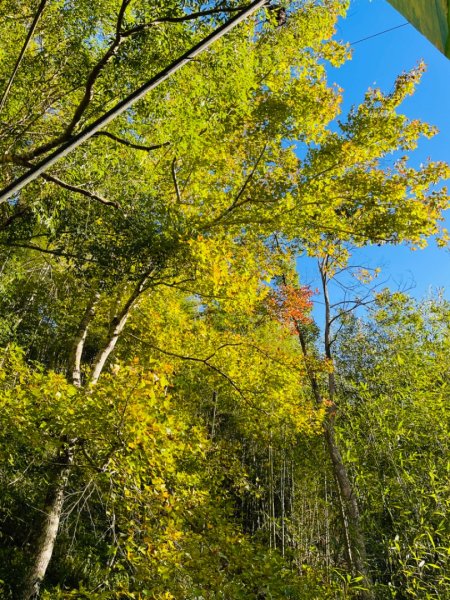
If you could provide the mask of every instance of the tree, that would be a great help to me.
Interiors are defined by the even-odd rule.
[[[358,244],[405,240],[418,244],[435,231],[447,201],[445,191],[432,187],[447,171],[444,165],[432,163],[415,171],[402,161],[390,170],[382,170],[379,163],[390,151],[411,149],[421,135],[432,135],[432,128],[399,115],[397,108],[417,80],[421,69],[400,77],[391,95],[372,90],[336,134],[325,128],[339,111],[340,91],[327,85],[323,60],[339,65],[347,50],[332,40],[336,18],[346,8],[337,0],[289,3],[282,28],[264,11],[219,41],[203,58],[194,61],[1,207],[2,341],[6,348],[3,395],[7,421],[5,479],[27,483],[4,493],[2,509],[13,559],[4,575],[19,573],[27,585],[20,593],[9,578],[9,592],[31,598],[42,584],[48,594],[85,593],[94,598],[106,593],[165,597],[212,597],[221,589],[232,598],[332,593],[312,576],[305,584],[280,556],[295,548],[295,531],[288,521],[296,498],[297,459],[302,441],[316,435],[324,416],[323,402],[312,403],[300,349],[281,322],[286,299],[269,309],[269,284],[288,271],[299,247],[324,255],[339,254],[348,239]],[[11,39],[25,42],[33,18],[40,17],[16,71],[16,59],[3,48],[2,81],[12,82],[3,100],[0,140],[6,184],[95,120],[102,112],[239,9],[239,4],[165,4],[105,0],[100,3],[49,3],[39,15],[19,0],[2,7]],[[26,502],[47,514],[22,535],[12,532]],[[308,319],[308,292],[296,294],[289,308],[297,323]],[[303,161],[295,154],[298,142],[310,147]],[[321,379],[326,371],[322,361],[313,361]],[[18,417],[16,396],[25,417]]]

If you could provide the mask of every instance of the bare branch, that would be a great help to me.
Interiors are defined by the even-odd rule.
[[[120,208],[120,204],[115,201],[108,200],[90,191],[62,180],[55,176],[45,173],[43,173],[39,176],[46,181],[53,183],[65,189],[85,196],[108,206],[112,206],[116,208]],[[14,162],[23,166],[31,167],[35,166],[31,162],[17,157],[13,157]]]
[[[140,150],[149,152],[156,149],[166,146],[170,144],[170,142],[166,142],[159,144],[148,146],[134,143],[128,140],[119,137],[109,132],[104,131],[100,131],[96,133],[91,137],[105,136],[119,143],[132,148]]]
[[[112,206],[116,208],[120,208],[120,204],[116,202],[111,200],[107,200],[100,196],[83,188],[70,184],[54,176],[46,174],[41,174],[41,177],[45,180],[54,183],[59,186],[68,190],[85,196],[101,203],[108,206]]]
[[[113,446],[111,448],[102,462],[102,466],[98,466],[92,458],[87,451],[85,444],[83,439],[80,445],[82,452],[85,458],[93,470],[100,474],[105,472],[112,457],[115,451],[120,447],[119,445]]]

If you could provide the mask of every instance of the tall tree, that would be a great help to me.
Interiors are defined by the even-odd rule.
[[[431,163],[414,170],[403,160],[384,170],[380,161],[395,150],[411,150],[421,135],[432,135],[433,128],[400,115],[397,108],[419,79],[421,68],[399,78],[391,95],[373,90],[335,134],[325,128],[339,111],[340,91],[327,85],[324,60],[336,65],[346,58],[346,49],[331,39],[337,18],[346,8],[340,0],[304,1],[286,4],[283,22],[274,22],[273,11],[263,11],[216,44],[204,57],[195,60],[0,208],[2,340],[5,346],[2,395],[5,412],[4,442],[10,452],[2,467],[11,482],[2,499],[7,542],[26,588],[21,593],[9,579],[10,593],[30,598],[42,586],[56,597],[66,588],[96,597],[109,593],[161,597],[213,597],[220,590],[234,598],[320,595],[324,587],[298,578],[275,553],[288,554],[289,518],[296,495],[294,458],[301,437],[318,433],[324,414],[323,402],[311,403],[299,348],[267,307],[268,284],[287,271],[298,248],[320,255],[339,255],[345,263],[344,243],[422,242],[436,230],[448,197],[433,185],[448,172],[444,165]],[[99,3],[47,3],[19,65],[1,40],[1,81],[14,80],[4,99],[0,128],[1,159],[6,183],[70,139],[112,105],[242,7],[235,3],[151,3],[104,0]],[[23,44],[36,13],[19,0],[1,7],[10,39]],[[42,517],[13,534],[24,506],[32,505]],[[309,308],[305,291],[294,315],[301,322]],[[305,160],[297,158],[298,143],[307,145]],[[88,533],[92,523],[100,535]]]

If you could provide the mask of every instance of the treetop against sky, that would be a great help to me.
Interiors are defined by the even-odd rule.
[[[378,86],[385,91],[390,91],[397,75],[412,68],[423,60],[426,66],[426,70],[414,94],[406,99],[401,108],[410,118],[419,118],[437,127],[439,134],[429,139],[422,139],[417,149],[411,153],[411,162],[417,166],[428,159],[450,161],[450,118],[448,110],[448,99],[450,95],[450,61],[440,52],[385,0],[352,0],[346,17],[338,22],[337,39],[352,43],[352,59],[344,63],[341,68],[329,70],[330,81],[335,81],[344,89],[342,110],[344,114],[352,105],[360,102],[367,88]],[[450,284],[450,254],[447,250],[437,249],[431,241],[427,248],[415,253],[405,246],[371,247],[356,251],[356,262],[382,268],[380,279],[385,279],[391,288],[408,287],[418,298],[429,292],[429,288],[445,288],[448,295]],[[304,257],[298,263],[303,283],[310,282],[316,287],[317,272],[314,262]],[[450,228],[450,218],[446,216],[446,227]]]

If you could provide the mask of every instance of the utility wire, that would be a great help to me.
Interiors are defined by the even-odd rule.
[[[362,42],[379,36],[392,31],[406,26],[411,24],[408,22],[406,22],[402,24],[382,31],[372,35],[363,38],[356,41],[350,43],[351,46],[355,45]]]
[[[157,74],[127,97],[119,102],[112,108],[41,161],[24,174],[15,180],[0,192],[0,204],[5,202],[29,183],[33,181],[51,166],[91,137],[98,131],[129,108],[140,99],[209,47],[216,41],[226,34],[257,10],[267,4],[267,0],[254,0],[247,8],[233,17],[210,34]]]

